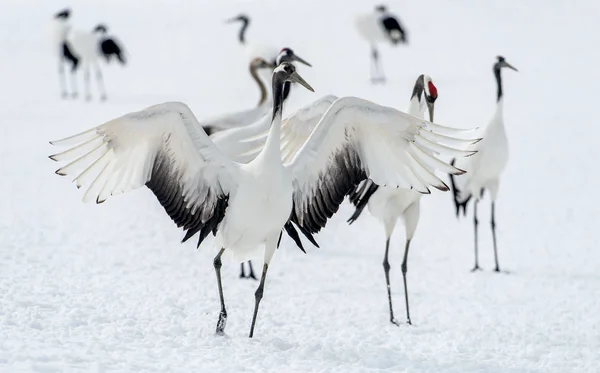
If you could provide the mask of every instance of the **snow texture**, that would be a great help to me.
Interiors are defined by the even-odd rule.
[[[125,68],[114,64],[104,68],[109,101],[61,100],[49,26],[53,15],[68,4],[60,1],[8,0],[0,13],[0,112],[2,135],[0,158],[0,372],[416,372],[600,372],[600,255],[598,250],[600,207],[596,185],[599,128],[595,121],[600,35],[597,18],[600,3],[592,0],[573,1],[435,0],[389,3],[390,10],[400,16],[409,33],[410,45],[380,48],[388,85],[372,86],[369,80],[369,47],[354,28],[356,14],[374,9],[375,1],[303,1],[71,0],[73,25],[88,29],[103,21],[126,47],[130,63]],[[254,106],[259,94],[248,74],[245,51],[237,42],[238,28],[223,21],[245,10],[253,17],[246,40],[291,47],[314,67],[299,66],[300,73],[317,91],[294,90],[286,113],[325,94],[354,95],[405,110],[416,76],[429,73],[440,91],[435,110],[437,123],[463,128],[486,125],[495,110],[495,83],[491,69],[497,54],[505,56],[520,72],[504,71],[505,118],[510,150],[510,161],[501,182],[497,212],[500,263],[509,273],[494,274],[488,198],[480,204],[480,249],[483,272],[469,273],[473,261],[472,218],[456,220],[450,193],[436,192],[422,199],[421,220],[410,252],[408,275],[413,325],[390,325],[382,263],[384,247],[383,227],[366,212],[352,227],[345,224],[353,209],[346,203],[317,237],[321,246],[303,254],[285,237],[272,262],[254,339],[247,338],[257,282],[238,279],[239,263],[224,261],[224,287],[229,316],[225,337],[214,336],[219,307],[212,260],[216,252],[211,238],[197,251],[193,242],[179,244],[182,235],[146,188],[112,198],[102,205],[84,204],[74,185],[53,173],[58,165],[46,157],[56,151],[47,141],[71,135],[123,114],[165,101],[185,101],[200,119]],[[393,294],[397,318],[403,320],[404,306],[400,267],[404,237],[403,229],[397,229],[392,239],[391,255]]]

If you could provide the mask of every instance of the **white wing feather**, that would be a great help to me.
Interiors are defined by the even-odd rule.
[[[97,202],[102,202],[110,196],[141,187],[149,182],[158,158],[163,162],[168,162],[168,167],[185,193],[184,197],[190,209],[196,209],[205,202],[207,190],[219,194],[228,193],[235,188],[239,168],[218,150],[199,125],[195,117],[187,105],[175,101],[152,106],[142,111],[130,113],[84,132],[64,139],[50,142],[51,144],[61,146],[73,146],[65,151],[49,157],[55,161],[71,161],[55,172],[60,175],[74,175],[78,187],[86,187],[84,202],[95,198]]]
[[[432,172],[437,169],[445,173],[460,174],[465,172],[442,161],[432,154],[443,156],[460,154],[464,156],[472,153],[434,142],[444,140],[445,136],[428,134],[422,135],[426,130],[436,134],[438,128],[449,134],[453,129],[433,124],[395,109],[378,105],[369,101],[353,97],[344,97],[334,101],[307,140],[295,155],[288,166],[293,171],[295,220],[301,226],[313,232],[318,231],[318,226],[324,226],[325,220],[335,212],[345,194],[361,180],[369,178],[378,185],[400,187],[429,193],[429,186],[446,189],[445,184]],[[468,145],[475,141],[449,138],[450,143]]]

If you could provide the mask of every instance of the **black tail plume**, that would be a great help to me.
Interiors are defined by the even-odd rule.
[[[461,208],[463,212],[463,216],[466,216],[466,208],[468,203],[472,197],[472,195],[470,195],[462,202],[459,200],[460,190],[458,189],[454,179],[454,175],[450,174],[451,189],[452,191],[456,212],[457,219],[459,217]],[[455,157],[450,163],[453,167],[454,166],[456,159]]]

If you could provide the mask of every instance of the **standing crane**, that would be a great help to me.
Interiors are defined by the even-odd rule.
[[[461,208],[465,217],[468,203],[473,199],[474,246],[475,262],[472,271],[481,270],[478,258],[478,229],[477,204],[483,196],[485,189],[489,190],[491,198],[491,218],[490,222],[493,240],[495,271],[500,273],[500,267],[498,257],[496,234],[495,205],[498,194],[500,178],[508,162],[508,144],[503,117],[503,90],[501,70],[507,68],[518,71],[515,67],[509,64],[503,56],[497,56],[497,60],[493,66],[493,71],[497,86],[497,99],[496,110],[483,135],[483,139],[477,148],[479,153],[467,159],[453,159],[452,164],[467,170],[468,174],[457,178],[450,176],[452,191],[457,217],[459,219]]]

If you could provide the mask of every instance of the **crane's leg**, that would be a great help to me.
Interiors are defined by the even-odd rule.
[[[276,249],[279,236],[279,233],[268,239],[265,243],[265,252],[263,269],[261,277],[259,286],[255,292],[255,305],[253,315],[252,322],[249,335],[249,338],[252,338],[254,333],[259,306],[264,294],[264,287],[267,273],[269,266],[270,261]]]
[[[248,261],[249,271],[248,278],[251,278],[255,280],[258,280],[253,270],[252,264],[251,260]]]
[[[249,269],[248,275],[247,276],[244,270],[244,263],[241,263],[240,279],[241,278],[251,278],[255,280],[258,280],[253,269],[251,260],[250,260],[246,263],[248,263]]]
[[[100,100],[104,102],[107,98],[105,87],[103,79],[103,76],[99,65],[96,63],[95,67],[96,73],[96,77],[97,81],[98,89],[100,93]]]
[[[493,240],[494,255],[495,261],[495,270],[496,272],[500,272],[497,249],[496,232],[495,227],[496,229],[495,216],[495,203],[496,202],[492,201],[491,208],[491,225]]]
[[[76,98],[78,97],[77,80],[77,74],[76,69],[73,68],[71,71],[71,96],[72,98]]]
[[[227,318],[227,313],[225,305],[223,291],[222,287],[221,272],[222,263],[221,258],[222,255],[225,250],[226,249],[222,247],[214,259],[213,264],[215,269],[217,280],[219,294],[221,306],[221,310],[219,316],[216,329],[216,334],[223,335],[226,324]]]
[[[474,244],[475,260],[475,264],[472,270],[472,272],[479,270],[481,270],[478,263],[478,227],[477,210],[477,206],[478,200],[477,197],[474,201],[474,221],[473,219],[474,225]]]
[[[385,83],[385,78],[381,66],[379,57],[379,53],[375,45],[372,45],[371,55],[372,59],[371,72],[371,79],[373,84],[380,83],[378,82]]]
[[[408,239],[406,240],[404,256],[401,269],[402,269],[403,280],[404,284],[405,300],[406,310],[407,322],[409,325],[413,325],[412,324],[410,316],[409,303],[407,285],[407,280],[406,276],[407,270],[407,261],[410,244],[411,241],[412,240]]]
[[[62,57],[59,61],[59,81],[61,92],[61,98],[65,99],[68,96],[67,89],[64,61],[63,62]]]
[[[387,290],[389,307],[390,315],[390,322],[398,326],[400,324],[394,319],[392,300],[391,292],[390,277],[389,279],[390,265],[388,260],[389,248],[390,238],[388,237],[386,241],[385,252],[384,256],[383,265],[386,281]]]
[[[406,230],[406,240],[403,260],[401,268],[403,277],[407,323],[412,326],[412,323],[410,313],[407,280],[407,269],[408,255],[411,242],[417,227],[420,215],[420,198],[409,206],[404,213],[404,218]]]
[[[91,96],[90,75],[90,67],[88,63],[84,68],[84,82],[85,98],[86,102],[91,100]]]

